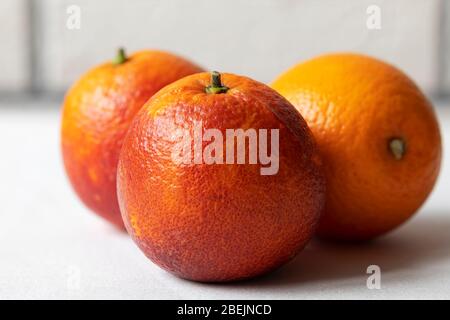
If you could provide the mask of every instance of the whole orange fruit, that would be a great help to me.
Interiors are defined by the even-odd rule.
[[[182,278],[200,281],[228,281],[252,277],[268,272],[286,262],[302,249],[313,234],[321,212],[324,198],[324,179],[312,134],[301,116],[289,102],[269,87],[246,77],[223,73],[223,84],[219,73],[214,73],[210,82],[210,73],[200,73],[182,79],[162,89],[145,104],[131,125],[121,152],[118,170],[118,197],[126,228],[145,255],[162,268]],[[271,164],[264,160],[263,155],[271,155]],[[173,155],[179,155],[183,151],[183,162]],[[277,169],[271,172],[263,171],[270,167]],[[186,142],[180,147],[180,141]]]
[[[391,65],[373,58],[357,54],[332,54],[319,57],[293,67],[273,82],[272,87],[289,100],[301,113],[312,130],[323,158],[327,183],[327,193],[325,211],[318,229],[318,234],[324,237],[348,240],[365,240],[381,235],[404,222],[422,205],[433,188],[440,169],[441,153],[441,139],[438,124],[432,107],[420,90],[406,75]]]
[[[151,96],[164,86],[187,75],[202,71],[198,66],[182,58],[166,52],[158,51],[140,51],[126,58],[124,51],[120,50],[115,61],[103,64],[89,71],[68,91],[63,104],[61,134],[62,153],[66,171],[74,189],[85,204],[95,212],[117,226],[124,228],[118,205],[116,191],[116,175],[118,159],[123,139],[131,121],[138,111]]]

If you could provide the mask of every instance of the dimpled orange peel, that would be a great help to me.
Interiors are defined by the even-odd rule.
[[[202,71],[198,66],[182,58],[167,52],[149,50],[137,52],[128,57],[122,48],[114,61],[108,62],[94,68],[82,76],[68,92],[63,105],[61,131],[61,143],[65,169],[74,189],[83,202],[96,213],[120,228],[124,228],[120,214],[116,192],[116,175],[118,158],[123,139],[130,123],[138,111],[148,99],[160,89],[166,85],[185,76]]]
[[[327,183],[327,193],[325,210],[318,229],[318,235],[327,238],[345,240],[364,240],[371,239],[387,232],[400,225],[413,215],[424,202],[433,188],[439,172],[441,159],[441,138],[437,120],[432,106],[417,86],[401,71],[389,64],[364,55],[342,53],[321,56],[295,66],[279,76],[271,86],[290,101],[303,115],[314,135],[323,159]]]
[[[149,100],[136,117],[125,139],[118,166],[118,193],[120,206],[127,230],[144,254],[162,268],[182,278],[209,282],[230,281],[254,277],[268,272],[290,260],[303,248],[314,233],[323,205],[324,195],[324,182],[320,161],[311,133],[302,117],[289,102],[269,87],[246,77],[226,73],[221,74],[214,72],[188,76],[164,88]],[[225,162],[225,157],[229,156],[231,140],[216,140],[221,135],[225,136],[228,129],[256,130],[258,139],[265,139],[260,130],[267,130],[268,149],[277,155],[271,160],[278,161],[278,168],[269,174],[263,170],[268,164],[250,163],[251,146],[250,137],[245,145],[246,161],[237,162],[237,152]],[[205,140],[199,145],[204,157],[196,158],[195,143],[189,143],[187,162],[180,162],[173,158],[174,149],[179,151],[177,139],[194,136],[199,128]],[[224,153],[212,163],[204,156],[213,141],[220,141],[218,145]],[[274,130],[278,130],[279,146],[275,147]],[[214,131],[214,139],[204,137]]]

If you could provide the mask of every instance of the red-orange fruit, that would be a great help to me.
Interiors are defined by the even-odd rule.
[[[116,192],[116,176],[118,159],[123,139],[132,120],[138,111],[151,96],[164,86],[187,75],[202,71],[198,66],[182,58],[166,52],[158,51],[145,51],[137,52],[127,58],[122,49],[115,61],[106,63],[96,67],[87,73],[68,91],[63,105],[61,135],[62,153],[66,171],[72,185],[78,195],[85,204],[96,213],[119,227],[123,228]]]
[[[424,202],[432,190],[439,173],[442,153],[440,130],[432,105],[410,78],[394,66],[374,58],[358,54],[339,53],[320,56],[295,66],[281,75],[273,82],[272,87],[289,100],[303,115],[314,135],[323,160],[327,186],[326,206],[318,229],[318,235],[325,238],[352,241],[369,240],[393,230],[412,216]]]
[[[261,275],[283,264],[295,256],[313,235],[323,206],[324,196],[324,180],[321,169],[321,163],[310,131],[302,117],[289,102],[269,87],[246,77],[223,73],[223,84],[218,73],[213,73],[212,84],[209,73],[200,73],[182,79],[164,88],[145,104],[131,125],[121,152],[118,170],[118,197],[126,228],[136,243],[149,259],[164,269],[180,277],[192,280],[210,282],[237,280]],[[268,150],[274,151],[276,147],[272,136],[277,129],[279,137],[278,171],[269,175],[261,175],[262,164],[260,160],[255,164],[249,163],[251,139],[247,139],[245,146],[246,161],[238,165],[234,154],[234,162],[206,164],[205,160],[191,163],[174,161],[173,152],[178,149],[179,138],[194,137],[198,122],[204,138],[209,129],[217,129],[225,138],[227,129],[255,130],[263,141],[259,129],[268,129]],[[217,140],[217,137],[199,144],[204,154],[214,140],[225,150],[220,158],[224,161],[230,149],[237,151],[238,140]],[[195,153],[189,149],[190,160],[195,159]],[[195,143],[188,139],[190,147],[195,149]]]

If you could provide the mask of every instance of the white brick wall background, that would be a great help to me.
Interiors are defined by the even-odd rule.
[[[441,72],[441,76],[439,81],[441,86],[440,85],[441,92],[446,93],[447,96],[450,96],[450,1],[446,0],[448,1],[444,1],[443,7],[445,14],[445,19],[441,21],[443,29],[441,38],[442,40],[441,47],[442,49],[441,69],[444,72]]]
[[[208,69],[213,69],[247,75],[263,82],[269,82],[279,73],[295,63],[325,52],[340,51],[353,51],[367,53],[386,60],[398,66],[410,75],[429,94],[450,92],[450,54],[450,23],[446,23],[444,11],[445,6],[450,16],[450,5],[443,0],[226,0],[44,0],[0,0],[0,53],[0,92],[23,92],[31,86],[45,93],[61,93],[88,68],[113,57],[118,46],[124,46],[130,51],[146,48],[155,48],[169,50],[188,57]],[[81,10],[81,29],[70,30],[65,26],[69,15],[66,11],[70,5],[77,5]],[[381,29],[370,29],[365,25],[369,16],[366,10],[370,5],[377,5],[381,10]]]
[[[1,0],[0,3],[0,92],[5,91],[20,91],[24,90],[28,87],[30,78],[30,71],[28,51],[29,37],[29,20],[26,0]]]

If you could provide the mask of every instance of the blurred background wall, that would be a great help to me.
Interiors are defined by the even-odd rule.
[[[125,46],[129,52],[144,48],[158,48],[172,51],[187,57],[206,68],[247,75],[263,82],[269,82],[278,74],[293,64],[322,53],[337,51],[356,51],[376,56],[397,65],[407,73],[433,98],[449,96],[450,89],[450,1],[440,0],[187,0],[0,0],[0,99],[19,96],[35,97],[50,96],[60,97],[71,83],[90,67],[113,57],[118,46]]]

